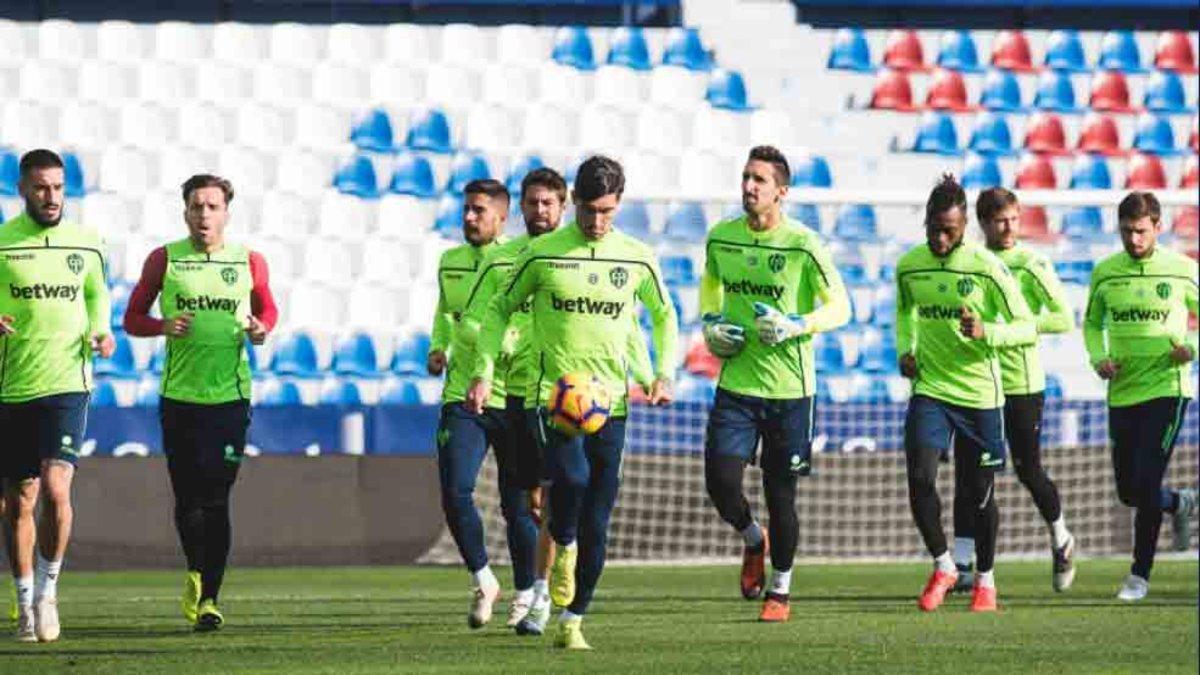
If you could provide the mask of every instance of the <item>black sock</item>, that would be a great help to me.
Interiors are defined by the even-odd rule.
[[[177,502],[175,506],[174,515],[175,526],[184,552],[188,571],[200,571],[202,563],[204,520],[203,512],[201,508]]]
[[[222,583],[231,544],[231,528],[228,501],[206,506],[204,510],[204,557],[201,572],[201,598],[216,601]]]

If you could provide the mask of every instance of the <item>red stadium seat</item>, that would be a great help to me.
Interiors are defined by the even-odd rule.
[[[1154,63],[1156,68],[1189,74],[1197,72],[1196,58],[1187,34],[1183,31],[1164,31],[1159,37],[1156,45]]]
[[[927,95],[926,104],[930,109],[960,112],[977,109],[978,106],[972,106],[967,99],[967,89],[962,74],[956,71],[938,68],[935,72]]]
[[[1130,94],[1127,81],[1123,73],[1116,71],[1102,71],[1097,73],[1092,82],[1090,100],[1090,106],[1093,110],[1108,112],[1132,112],[1136,110],[1130,103]]]
[[[1050,160],[1045,156],[1031,153],[1026,155],[1021,159],[1016,171],[1015,186],[1019,189],[1056,189],[1058,184],[1054,168]]]
[[[876,109],[891,110],[908,112],[918,109],[913,104],[913,97],[911,85],[906,74],[900,71],[882,70],[878,76],[873,90],[870,107]]]
[[[686,370],[694,374],[714,379],[720,374],[721,361],[709,351],[705,342],[701,339],[694,342],[687,352],[684,365]]]
[[[1126,153],[1121,147],[1118,128],[1114,120],[1109,116],[1099,113],[1092,113],[1084,120],[1077,147],[1081,151],[1108,156],[1118,156]]]
[[[1167,185],[1166,173],[1160,158],[1154,155],[1139,153],[1135,153],[1130,160],[1125,187],[1129,189],[1148,190],[1166,189]]]
[[[1042,243],[1049,243],[1054,241],[1059,237],[1049,228],[1049,221],[1044,207],[1038,206],[1029,206],[1021,208],[1021,239]]]
[[[1046,112],[1039,112],[1030,118],[1026,127],[1024,143],[1025,149],[1035,153],[1055,155],[1063,155],[1072,153],[1067,146],[1065,132],[1061,118],[1057,114]]]
[[[992,66],[1006,70],[1021,72],[1033,72],[1039,70],[1033,63],[1030,46],[1022,32],[1014,30],[1003,30],[994,39],[991,61]]]
[[[1172,225],[1172,232],[1178,237],[1185,239],[1195,239],[1200,238],[1200,207],[1193,206],[1189,206],[1180,209],[1177,213]]]
[[[897,29],[890,32],[887,39],[883,59],[883,65],[888,68],[901,71],[924,71],[928,69],[924,61],[922,44],[916,32],[912,30]]]
[[[1200,153],[1200,118],[1193,117],[1193,127],[1189,138],[1188,145],[1194,153]]]
[[[1195,155],[1188,157],[1180,183],[1180,188],[1186,189],[1189,188],[1200,188],[1200,159]]]

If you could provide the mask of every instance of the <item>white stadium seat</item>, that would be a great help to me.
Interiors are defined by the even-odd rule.
[[[213,147],[221,145],[232,139],[234,131],[228,114],[225,110],[209,105],[193,103],[180,107],[178,116],[177,142],[188,147]]]
[[[567,106],[582,106],[590,99],[591,89],[589,76],[575,69],[550,62],[546,62],[538,69],[540,98],[544,102]]]
[[[126,197],[120,194],[109,192],[91,192],[82,199],[79,216],[81,221],[88,226],[96,229],[106,240],[116,234],[124,234],[133,231],[135,223]]]
[[[173,140],[177,125],[174,116],[174,111],[152,103],[141,103],[129,101],[123,104],[119,111],[119,122],[120,132],[117,141],[129,146],[145,149],[155,149],[167,146]]]
[[[20,68],[17,95],[19,99],[30,100],[46,103],[68,100],[74,97],[74,91],[77,80],[78,66],[64,63],[59,63],[34,59],[24,62]]]
[[[335,104],[357,106],[365,103],[370,91],[369,72],[356,66],[327,63],[319,63],[312,69],[312,96],[314,100]]]
[[[327,49],[329,61],[342,64],[359,65],[365,67],[378,62],[383,57],[383,45],[384,29],[380,27],[341,23],[329,27]]]
[[[400,291],[374,284],[359,284],[347,292],[343,300],[347,304],[346,326],[351,329],[384,330],[394,330],[407,315],[409,294],[404,291]]]
[[[350,284],[352,279],[345,271],[358,269],[358,265],[346,243],[335,239],[311,238],[303,243],[302,272],[306,280],[331,286],[344,286]]]
[[[690,126],[684,123],[681,115],[677,112],[657,106],[647,106],[640,111],[636,123],[637,128],[636,144],[639,149],[670,154],[678,154],[688,147]]]
[[[510,106],[523,106],[536,99],[538,89],[534,70],[523,66],[499,64],[490,64],[485,68],[480,77],[483,92],[482,96],[484,103]]]
[[[158,59],[170,61],[198,61],[209,56],[212,29],[202,25],[175,21],[168,21],[157,24],[155,31],[155,54]]]
[[[574,113],[549,105],[530,107],[525,116],[522,145],[531,151],[541,152],[548,149],[554,151],[571,151],[576,145],[578,118]]]
[[[513,123],[514,115],[507,109],[493,105],[484,105],[472,108],[467,114],[463,141],[466,147],[478,150],[509,150],[517,143],[516,132],[519,128]]]
[[[264,193],[261,209],[261,215],[255,229],[263,235],[301,240],[308,236],[314,229],[317,205],[316,199],[309,195],[289,193],[278,189]]]
[[[317,194],[328,185],[334,170],[334,163],[330,156],[302,150],[289,150],[279,154],[276,163],[276,173],[275,188],[280,191],[301,194]]]
[[[747,141],[747,145],[769,144],[778,147],[791,147],[797,142],[792,127],[790,117],[783,110],[769,109],[759,109],[750,114],[749,127],[749,137]]]
[[[20,148],[39,147],[58,147],[59,137],[56,127],[57,119],[47,106],[19,100],[2,103],[3,114],[0,118],[0,143]]]
[[[253,97],[258,100],[276,105],[291,105],[310,100],[309,79],[307,70],[296,67],[268,62],[264,62],[255,67],[253,75]]]
[[[689,151],[680,158],[680,189],[687,195],[721,194],[729,191],[731,185],[737,185],[738,176],[730,170],[730,163],[723,157],[710,153],[695,151]]]
[[[97,40],[96,55],[100,60],[118,62],[136,62],[148,55],[152,36],[146,26],[122,20],[109,20],[98,23],[96,36]]]
[[[111,109],[95,103],[83,102],[67,102],[60,110],[58,129],[59,138],[64,146],[85,149],[98,149],[110,144],[116,136],[117,126],[115,112]]]
[[[101,190],[115,192],[127,195],[139,195],[148,188],[156,184],[154,171],[149,163],[147,153],[131,148],[116,146],[105,150],[100,160],[98,185]]]
[[[323,58],[325,44],[319,38],[319,27],[290,22],[273,24],[270,28],[269,56],[274,61],[292,64],[309,65]]]
[[[300,147],[321,150],[332,150],[344,147],[349,141],[351,115],[348,110],[324,106],[319,105],[300,105],[295,107],[295,131],[294,144]]]
[[[416,105],[424,98],[424,72],[416,69],[407,64],[380,64],[373,67],[370,72],[370,97],[373,102],[388,105]]]
[[[145,100],[172,103],[191,98],[195,68],[185,64],[162,61],[148,61],[138,66],[137,77],[138,85],[137,89],[138,97]]]
[[[435,57],[429,35],[429,31],[423,27],[411,24],[393,24],[386,28],[384,36],[384,47],[385,61],[391,63],[408,64],[434,61]]]
[[[157,187],[175,192],[182,206],[180,191],[183,182],[193,175],[204,173],[217,173],[216,147],[220,144],[213,144],[202,147],[186,147],[177,145],[169,146],[160,150],[157,156],[158,178]]]
[[[293,128],[294,122],[290,108],[250,103],[238,107],[236,111],[236,142],[247,147],[269,151],[278,151],[289,146],[294,136]]]
[[[360,279],[364,281],[374,281],[381,282],[389,286],[407,286],[415,277],[412,263],[413,247],[403,242],[388,240],[373,240],[363,251]]]
[[[440,28],[440,61],[449,64],[469,65],[488,63],[493,59],[493,48],[494,31],[471,24],[453,23]]]
[[[703,74],[671,66],[661,66],[653,69],[650,76],[650,100],[655,104],[682,110],[692,110],[704,104],[706,82]]]
[[[137,92],[137,73],[131,66],[99,61],[88,61],[81,64],[78,74],[77,94],[80,100],[95,101],[109,104],[134,96]]]
[[[218,60],[250,64],[266,59],[269,49],[269,37],[264,27],[242,23],[230,22],[216,23],[213,29],[213,57]]]
[[[26,56],[33,52],[36,41],[36,37],[30,35],[24,24],[7,19],[0,19],[0,44],[4,45],[4,50],[0,51],[0,63],[10,62],[19,63],[23,61]]]
[[[387,194],[380,200],[375,231],[379,236],[407,242],[420,240],[427,236],[436,215],[437,202],[435,200],[423,199],[408,195]]]
[[[274,184],[271,174],[273,166],[268,164],[263,154],[251,148],[232,146],[224,146],[220,149],[217,161],[217,173],[231,181],[236,189],[246,194],[262,194]]]
[[[464,67],[434,64],[425,73],[425,99],[428,104],[453,107],[467,107],[479,99],[481,89],[476,74]]]
[[[94,38],[94,31],[84,31],[79,23],[58,19],[50,19],[38,23],[38,54],[41,59],[56,61],[79,61],[93,54],[96,46],[88,38],[90,33]]]
[[[626,67],[610,66],[602,66],[595,72],[594,87],[594,98],[599,103],[627,109],[637,108],[644,104],[646,95],[645,78],[638,72]]]
[[[648,194],[668,194],[678,189],[680,176],[679,163],[675,156],[665,156],[649,152],[629,152],[622,157],[627,175],[626,185],[632,197]]]
[[[374,209],[374,203],[328,189],[321,196],[318,224],[318,233],[332,238],[359,239],[366,236],[375,222],[377,215]]]
[[[269,271],[273,285],[277,282],[280,286],[287,287],[294,282],[300,270],[298,262],[298,255],[295,244],[291,239],[272,237],[257,237],[253,243],[254,249],[260,252],[266,259],[270,267]]]
[[[180,192],[155,191],[147,193],[142,197],[138,229],[138,234],[149,239],[167,241],[180,238],[185,231],[183,216],[184,206]]]
[[[299,282],[293,287],[289,300],[289,309],[288,326],[297,328],[318,329],[330,331],[342,328],[344,324],[345,309],[347,302],[344,291],[337,290],[323,286],[305,282]]]
[[[500,64],[529,66],[543,63],[550,57],[551,49],[548,32],[531,26],[513,24],[500,27],[496,35],[496,59]]]
[[[709,149],[724,153],[740,152],[745,146],[748,135],[748,115],[704,106],[695,112],[692,123],[692,145],[698,149]]]
[[[194,88],[191,95],[201,101],[216,103],[235,104],[241,100],[251,98],[253,94],[253,73],[247,64],[240,64],[211,60],[198,63],[195,70]]]
[[[586,151],[601,151],[620,154],[621,150],[630,146],[633,140],[633,124],[630,116],[615,109],[595,106],[588,106],[581,112],[579,126],[580,131],[579,146]]]

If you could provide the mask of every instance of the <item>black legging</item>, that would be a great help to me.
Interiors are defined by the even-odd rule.
[[[918,448],[905,451],[910,505],[916,524],[931,555],[937,558],[948,550],[946,536],[941,523],[941,501],[936,488],[936,480],[940,450],[931,448]],[[960,499],[959,492],[963,489],[975,523],[977,571],[988,572],[993,568],[999,516],[994,491],[995,469],[979,466],[978,461],[963,461],[964,468],[960,472],[964,482],[956,489],[955,502]],[[975,460],[979,455],[975,452],[966,451],[955,455]]]
[[[789,571],[793,565],[798,539],[798,519],[795,505],[797,476],[789,472],[777,472],[764,470],[762,477],[769,518],[768,532],[771,542],[770,555],[773,569]],[[750,525],[753,519],[743,489],[743,481],[746,464],[744,460],[731,456],[709,455],[705,457],[705,476],[707,492],[722,519],[740,532]]]

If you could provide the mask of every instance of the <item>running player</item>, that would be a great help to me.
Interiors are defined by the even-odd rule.
[[[658,361],[656,375],[648,396],[652,405],[670,403],[678,328],[675,313],[654,255],[647,245],[611,228],[625,187],[622,167],[609,157],[593,156],[580,165],[572,196],[577,212],[577,223],[534,239],[515,262],[506,285],[488,306],[479,340],[479,357],[467,404],[477,412],[483,409],[509,317],[526,301],[531,301],[537,383],[530,391],[550,475],[550,531],[558,547],[549,584],[554,603],[567,608],[561,615],[556,645],[570,649],[589,649],[580,627],[604,565],[608,524],[618,491],[626,418],[627,354],[635,301],[641,301],[650,312]],[[567,372],[588,372],[600,379],[612,394],[612,414],[605,426],[593,435],[570,437],[550,426],[544,407],[556,380]]]
[[[60,635],[56,588],[69,540],[73,518],[70,489],[85,429],[89,392],[92,387],[91,353],[108,358],[116,346],[109,326],[110,306],[101,241],[96,233],[64,218],[64,172],[62,158],[47,149],[36,149],[23,155],[19,164],[19,192],[26,205],[22,214],[0,226],[0,283],[8,287],[0,297],[0,428],[5,429],[4,465],[5,499],[12,536],[10,563],[17,589],[18,614],[17,639],[22,642],[55,641]],[[34,512],[41,496],[41,517],[35,525]]]
[[[1077,543],[1066,526],[1058,490],[1042,465],[1040,439],[1044,402],[1045,377],[1036,343],[1000,349],[999,354],[1005,398],[1003,418],[1007,442],[1018,479],[1029,491],[1050,532],[1052,565],[1052,588],[1063,592],[1073,584],[1075,573],[1073,561]],[[976,201],[976,213],[988,249],[1001,259],[1013,274],[1034,317],[1038,334],[1065,333],[1073,328],[1073,314],[1062,285],[1046,256],[1018,244],[1020,208],[1016,195],[1004,188],[996,187],[982,191]],[[955,590],[964,592],[973,589],[974,508],[968,497],[969,489],[964,480],[971,473],[966,464],[974,459],[964,440],[956,437],[955,458],[954,528],[955,532],[954,556],[959,577]]]
[[[243,458],[249,424],[252,382],[246,342],[261,346],[279,316],[269,286],[268,267],[263,255],[224,238],[234,189],[229,181],[210,174],[192,175],[181,187],[187,236],[152,251],[144,263],[141,276],[132,291],[123,321],[126,333],[136,337],[166,337],[166,359],[160,385],[160,417],[164,450],[174,496],[174,521],[187,564],[181,607],[184,617],[198,631],[218,630],[225,621],[217,603],[232,541],[229,497]],[[149,316],[157,297],[162,319]]]
[[[1132,191],[1118,205],[1118,226],[1124,250],[1100,261],[1093,270],[1083,332],[1090,363],[1100,377],[1108,382],[1109,430],[1118,496],[1123,505],[1135,508],[1133,564],[1116,597],[1135,602],[1146,597],[1164,511],[1174,515],[1177,548],[1186,549],[1189,542],[1188,519],[1196,508],[1196,490],[1169,490],[1162,483],[1194,387],[1191,363],[1197,356],[1197,334],[1187,332],[1188,314],[1198,314],[1197,262],[1156,242],[1160,229],[1161,207],[1153,193]]]
[[[957,582],[957,574],[941,522],[941,503],[935,487],[939,456],[950,450],[951,436],[962,438],[964,481],[975,516],[978,556],[976,582],[971,605],[972,611],[996,611],[996,593],[993,569],[999,515],[994,496],[994,472],[1004,465],[1006,457],[1002,413],[1005,400],[998,353],[1001,348],[1034,343],[1037,327],[1016,281],[1000,259],[984,247],[963,240],[967,220],[965,192],[952,176],[946,174],[932,191],[925,208],[926,243],[910,249],[897,263],[897,349],[901,373],[914,381],[905,423],[905,449],[910,505],[918,529],[936,566],[918,602],[923,611],[934,611]]]
[[[790,617],[790,582],[799,529],[795,505],[797,477],[809,474],[816,387],[812,335],[845,325],[851,310],[842,279],[817,234],[786,217],[780,208],[790,186],[790,168],[784,155],[772,146],[758,146],[750,150],[741,181],[743,216],[714,225],[706,240],[706,266],[700,289],[705,338],[711,352],[723,360],[706,432],[705,473],[707,491],[721,517],[742,535],[744,544],[740,589],[745,599],[757,599],[766,587],[765,560],[769,550],[774,573],[760,615],[761,621],[782,622]],[[742,489],[746,464],[757,461],[761,467],[770,525],[767,532],[755,521]],[[761,438],[761,458],[754,457]]]

